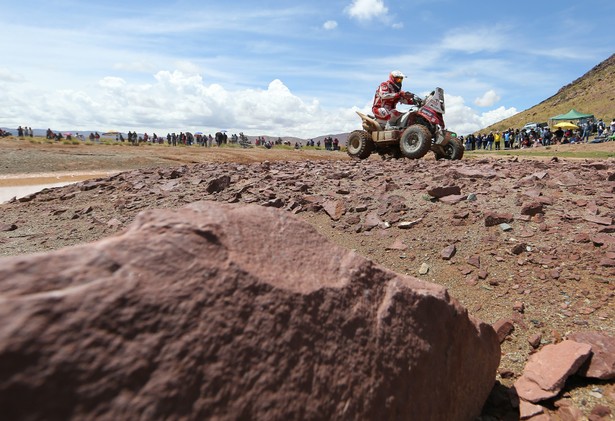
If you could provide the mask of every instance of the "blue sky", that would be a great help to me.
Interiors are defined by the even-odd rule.
[[[399,69],[407,75],[403,88],[422,96],[438,85],[445,90],[447,106],[446,123],[449,128],[465,135],[541,102],[615,52],[615,4],[612,0],[560,1],[356,0],[264,1],[179,1],[1,0],[0,31],[2,58],[0,65],[0,127],[29,126],[35,128],[136,131],[163,134],[188,130],[210,132],[222,129],[254,135],[313,137],[361,128],[355,110],[369,111],[376,87],[393,70]]]

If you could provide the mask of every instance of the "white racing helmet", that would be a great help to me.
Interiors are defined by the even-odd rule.
[[[389,81],[395,85],[399,89],[401,89],[403,78],[404,80],[405,76],[402,72],[398,70],[395,70],[390,73],[389,77]]]

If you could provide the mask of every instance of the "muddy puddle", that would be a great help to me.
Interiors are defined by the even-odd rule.
[[[4,203],[14,198],[20,198],[47,188],[51,188],[60,187],[85,180],[103,177],[107,177],[116,173],[116,171],[112,172],[83,172],[61,173],[48,173],[20,174],[0,175],[0,203]]]

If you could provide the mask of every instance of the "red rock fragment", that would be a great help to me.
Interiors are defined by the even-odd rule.
[[[583,421],[584,417],[582,411],[574,405],[571,401],[567,399],[556,401],[555,406],[559,409],[557,409],[556,413],[560,420],[565,421]]]
[[[0,232],[4,232],[13,231],[17,229],[17,225],[15,224],[11,224],[1,223],[0,226]]]
[[[523,420],[530,418],[535,419],[533,417],[544,412],[544,408],[539,405],[531,403],[522,399],[519,402],[519,411],[520,419]]]
[[[323,209],[329,216],[332,220],[337,221],[343,216],[346,211],[345,206],[343,201],[337,200],[325,200],[322,204]]]
[[[385,248],[388,250],[394,250],[403,251],[407,250],[408,246],[404,243],[402,238],[396,238],[393,244],[390,245]]]
[[[594,245],[599,247],[604,246],[611,246],[615,245],[615,236],[613,236],[609,234],[601,233],[597,233],[599,234],[594,234],[590,236],[590,239]]]
[[[585,377],[597,378],[604,380],[615,379],[615,337],[607,335],[601,332],[593,331],[587,331],[585,332],[576,332],[568,336],[569,339],[579,343],[583,343],[591,345],[592,351],[592,355],[584,365],[579,369],[577,373]]]
[[[589,222],[602,225],[609,226],[613,224],[613,218],[607,217],[603,217],[596,215],[587,214],[583,216],[583,219]]]
[[[443,260],[450,260],[456,253],[456,247],[453,243],[442,250],[440,254]]]
[[[467,262],[468,264],[477,268],[480,268],[480,256],[478,255],[474,255],[467,258]]]
[[[521,211],[520,211],[522,215],[527,215],[534,216],[540,213],[543,213],[543,205],[542,203],[537,201],[532,201],[534,202],[524,203],[522,206]]]
[[[433,187],[427,190],[427,193],[431,196],[438,199],[446,196],[453,195],[461,195],[461,190],[459,186],[446,186],[444,187],[440,186],[438,187]]]
[[[591,355],[591,346],[568,340],[566,340],[556,345],[547,345],[538,352],[530,356],[522,375],[515,383],[514,387],[519,397],[528,401],[535,403],[558,395],[568,377],[576,372],[579,368]]]
[[[448,195],[450,196],[445,196],[439,199],[440,202],[452,205],[455,204],[459,203],[467,199],[467,195]]]
[[[527,244],[523,243],[517,243],[511,250],[511,252],[516,255],[518,255],[526,251]]]
[[[535,349],[539,347],[541,342],[542,337],[541,334],[537,333],[535,334],[534,334],[528,338],[528,343]]]
[[[486,227],[496,226],[502,223],[510,223],[514,221],[514,216],[510,213],[502,213],[488,212],[484,214],[485,220],[484,222]]]
[[[589,421],[597,421],[608,420],[612,412],[610,408],[604,405],[598,404],[592,408],[590,415],[588,418]]]
[[[508,318],[504,318],[495,322],[492,326],[496,332],[499,342],[502,343],[506,338],[514,329],[514,324],[512,320]]]

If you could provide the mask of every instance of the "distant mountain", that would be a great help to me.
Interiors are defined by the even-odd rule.
[[[64,131],[54,130],[55,133],[61,132],[62,133],[70,133],[74,134],[79,133],[87,136],[91,133],[95,133],[97,130],[66,130]],[[47,129],[40,129],[32,128],[33,136],[38,137],[45,137],[46,135]],[[18,130],[16,128],[12,128],[0,127],[1,129],[10,133],[15,136],[19,135],[18,134]],[[98,131],[99,134],[102,134],[102,131]]]
[[[480,130],[480,132],[485,132],[497,130],[501,131],[510,128],[520,128],[529,121],[538,123],[547,122],[550,117],[566,113],[573,108],[582,113],[593,114],[596,119],[601,119],[608,124],[615,116],[615,53],[607,59],[597,65],[581,77],[563,87],[554,95],[534,106],[513,116]]]

